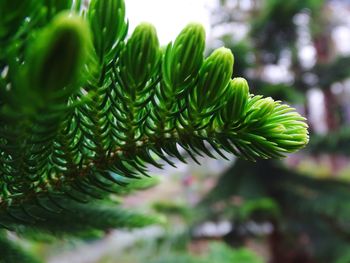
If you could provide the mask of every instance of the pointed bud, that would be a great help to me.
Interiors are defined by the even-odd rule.
[[[243,78],[235,78],[230,80],[229,84],[227,88],[227,102],[222,111],[221,116],[224,121],[234,122],[240,119],[243,115],[245,111],[247,103],[249,96],[249,87],[247,81]]]
[[[181,93],[194,83],[203,61],[203,54],[205,46],[205,31],[202,25],[195,23],[191,23],[182,30],[176,39],[173,45],[169,45],[166,50],[162,67],[163,78],[166,85],[171,88],[173,92],[177,94]]]
[[[208,108],[215,106],[217,106],[218,101],[225,91],[228,84],[231,78],[233,69],[234,59],[232,52],[228,49],[223,47],[215,50],[204,62],[199,73],[199,78],[196,89],[194,90],[194,94],[193,98],[196,102],[198,108],[201,109],[205,107]]]
[[[159,43],[156,31],[153,25],[147,23],[143,23],[136,27],[132,35],[128,41],[121,54],[119,60],[120,75],[126,85],[133,90],[144,88],[151,77],[158,73],[158,68],[161,54],[160,52]]]
[[[104,58],[108,59],[114,55],[115,48],[117,44],[125,38],[127,31],[127,24],[125,20],[125,5],[124,0],[92,0],[89,7],[88,14],[88,18],[90,25],[93,37],[93,42],[97,55],[101,62]]]
[[[33,42],[28,49],[28,58],[26,62],[28,78],[30,79],[29,88],[37,90],[47,95],[60,90],[75,82],[87,56],[87,47],[90,39],[89,30],[84,20],[80,17],[64,12],[54,18],[51,23],[40,32],[38,34]]]

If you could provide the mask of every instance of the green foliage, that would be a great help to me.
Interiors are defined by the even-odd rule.
[[[232,121],[238,121],[240,116],[241,116],[245,108],[249,98],[248,95],[248,91],[249,89],[248,84],[245,79],[240,78],[236,78],[232,80],[231,80],[228,86],[228,93],[230,93],[228,104],[232,105],[232,107],[227,107],[223,109],[221,113],[221,117],[225,122]]]
[[[23,24],[25,17],[32,18],[33,13],[36,13],[39,6],[36,2],[40,2],[33,0],[24,1],[18,0],[13,1],[2,1],[0,4],[0,37],[2,44],[3,42],[7,43],[7,40],[13,39],[16,34],[22,33],[20,28]]]
[[[96,52],[99,62],[103,62],[105,60],[109,60],[113,59],[117,48],[120,43],[125,37],[127,33],[128,26],[125,20],[125,5],[123,0],[107,0],[103,1],[99,0],[92,0],[89,7],[87,16],[90,23],[95,52]]]
[[[184,219],[188,219],[191,217],[191,213],[190,208],[185,205],[187,204],[163,201],[157,201],[159,202],[155,202],[152,206],[153,209],[158,212],[163,214],[170,215],[180,216],[184,218]]]
[[[40,261],[33,257],[21,248],[7,237],[5,232],[1,230],[0,235],[0,248],[1,254],[0,259],[0,263],[16,263],[20,262],[27,263],[39,263]]]
[[[85,190],[84,194],[78,191],[84,191],[83,186],[76,186],[71,188],[69,192],[58,194],[51,193],[50,195],[37,197],[32,203],[28,203],[24,206],[14,206],[7,210],[0,212],[0,218],[1,226],[19,233],[24,233],[33,232],[34,230],[41,231],[58,236],[67,235],[86,235],[92,232],[102,232],[109,229],[116,228],[137,228],[155,224],[160,224],[164,222],[163,217],[159,216],[144,215],[139,213],[132,212],[120,207],[120,204],[114,200],[114,195],[111,196],[103,189],[93,191]],[[120,196],[128,195],[135,190],[147,189],[155,184],[155,179],[148,179],[128,180],[128,185],[114,185],[106,189]]]
[[[247,263],[262,263],[262,259],[256,256],[253,252],[243,248],[234,250],[230,248],[226,245],[222,243],[216,242],[214,242],[210,244],[209,251],[208,263],[211,262],[219,262],[226,263],[232,262],[232,263],[236,262]]]
[[[119,58],[119,67],[121,80],[125,83],[125,92],[130,99],[135,100],[137,96],[143,96],[145,91],[143,90],[150,79],[156,77],[158,71],[161,53],[159,48],[159,44],[155,28],[149,24],[143,23],[136,27],[132,35],[129,39],[125,47],[122,51]]]
[[[171,96],[179,96],[194,83],[203,60],[203,54],[205,46],[205,32],[203,26],[199,24],[189,24],[181,32],[176,39],[173,45],[170,43],[167,47],[164,56],[164,62],[162,65],[162,69],[163,79],[166,85],[165,89],[168,89],[164,95],[168,95],[167,99],[171,99]]]
[[[25,90],[19,90],[27,95],[31,95],[35,98],[40,96],[44,97],[46,104],[49,95],[57,96],[57,93],[62,92],[68,86],[76,86],[74,82],[78,76],[78,72],[82,67],[87,56],[87,44],[90,40],[88,25],[78,16],[66,13],[61,13],[54,18],[46,27],[35,34],[32,42],[28,47],[25,72],[24,80],[29,81],[26,83],[20,83],[19,86]],[[72,94],[72,91],[67,94],[68,95]]]
[[[253,253],[253,252],[243,248],[239,249],[232,249],[223,243],[219,242],[213,242],[209,244],[209,250],[204,255],[200,256],[194,256],[189,254],[181,253],[170,254],[152,262],[153,263],[175,263],[179,262],[184,263],[209,263],[213,262],[228,263],[262,263],[262,260]]]
[[[31,227],[54,232],[78,232],[91,229],[106,229],[112,227],[135,227],[155,222],[144,217],[135,216],[123,211],[86,204],[93,199],[106,199],[109,192],[121,194],[132,178],[140,178],[147,173],[147,163],[161,168],[160,158],[172,164],[172,156],[185,162],[179,148],[183,149],[195,160],[195,155],[205,154],[212,156],[211,147],[223,156],[225,151],[250,160],[261,158],[278,158],[302,148],[308,141],[307,126],[304,119],[292,108],[270,98],[249,94],[248,84],[242,79],[231,79],[233,67],[233,54],[228,49],[220,48],[204,59],[205,33],[200,25],[190,23],[164,51],[160,49],[156,31],[153,26],[145,23],[138,26],[130,37],[126,38],[128,27],[125,16],[124,0],[92,0],[87,11],[81,12],[81,1],[29,1],[1,1],[0,21],[0,225],[6,228]],[[85,226],[75,225],[83,218],[89,218]],[[93,215],[104,215],[98,220]],[[68,224],[59,225],[60,221]]]

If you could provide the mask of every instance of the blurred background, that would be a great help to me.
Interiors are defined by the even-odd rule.
[[[227,154],[227,161],[218,155],[218,160],[200,158],[201,167],[189,159],[188,164],[176,163],[177,168],[167,167],[164,171],[150,167],[154,180],[149,188],[131,193],[120,200],[123,207],[164,216],[164,223],[140,229],[111,230],[98,236],[80,239],[62,237],[56,240],[32,242],[19,240],[27,247],[41,255],[49,263],[142,263],[339,263],[350,263],[350,19],[350,0],[197,0],[125,0],[131,29],[141,21],[147,21],[155,24],[162,45],[172,41],[184,26],[191,21],[198,21],[204,24],[207,30],[207,54],[217,47],[225,46],[231,49],[235,56],[234,77],[243,76],[248,80],[252,93],[272,97],[292,105],[302,114],[307,117],[310,128],[310,143],[304,150],[281,161],[260,161],[255,163],[239,160]]]

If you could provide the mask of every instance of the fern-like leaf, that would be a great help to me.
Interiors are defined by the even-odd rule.
[[[196,155],[212,155],[213,149],[224,157],[226,151],[250,160],[282,157],[303,147],[308,141],[307,126],[304,119],[293,108],[272,99],[250,94],[247,82],[242,78],[231,79],[234,61],[232,51],[221,47],[205,58],[203,54],[205,46],[205,35],[203,27],[193,23],[184,28],[177,38],[163,50],[160,48],[155,28],[147,23],[139,24],[130,37],[126,38],[128,26],[125,16],[125,6],[123,0],[93,0],[83,15],[75,14],[81,5],[81,1],[38,1],[38,5],[28,0],[22,10],[15,10],[9,1],[1,3],[16,16],[5,15],[0,22],[0,37],[4,52],[0,56],[0,206],[0,210],[16,221],[39,222],[42,214],[33,211],[39,207],[48,213],[61,205],[55,197],[63,195],[81,203],[87,202],[92,198],[103,198],[106,191],[115,191],[113,184],[125,185],[122,178],[139,178],[147,173],[147,165],[163,166],[159,160],[163,159],[173,165],[172,157],[185,161],[181,149],[185,151],[196,161]],[[10,20],[13,26],[7,27]]]

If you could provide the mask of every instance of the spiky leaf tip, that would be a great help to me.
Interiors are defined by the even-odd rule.
[[[193,94],[192,99],[195,103],[195,107],[200,111],[202,111],[206,108],[208,108],[220,106],[220,100],[221,96],[225,93],[227,86],[231,78],[233,70],[234,57],[230,49],[222,47],[215,50],[210,56],[206,58],[202,65],[199,73],[199,77],[198,82],[194,90]]]
[[[161,55],[159,46],[159,42],[156,30],[154,26],[148,23],[142,23],[136,27],[132,35],[121,53],[119,60],[119,68],[120,74],[126,86],[125,88],[130,88],[134,90],[140,90],[144,88],[149,80],[157,74]]]
[[[222,109],[221,114],[222,119],[226,122],[233,122],[238,121],[246,109],[247,104],[249,97],[249,87],[247,81],[243,78],[239,77],[231,80],[230,81],[227,88],[227,93],[226,97],[227,99],[226,106]]]
[[[184,91],[192,85],[197,77],[198,73],[203,61],[203,56],[205,45],[205,31],[202,25],[197,23],[190,23],[182,30],[175,40],[173,45],[169,44],[166,50],[162,66],[162,73],[164,81],[169,88],[177,94],[179,94]]]
[[[88,27],[82,18],[73,14],[67,12],[63,12],[56,16],[49,25],[37,34],[34,41],[28,48],[27,73],[29,80],[29,89],[38,91],[47,97],[56,92],[61,91],[78,80],[80,71],[86,59],[87,55],[88,44],[90,40],[90,36]]]
[[[247,118],[245,119],[245,123],[250,123],[247,132],[254,134],[259,136],[258,143],[261,145],[258,147],[268,154],[269,157],[275,157],[279,156],[282,157],[287,153],[291,153],[301,149],[308,143],[309,139],[308,130],[308,126],[305,118],[300,115],[295,109],[278,101],[275,101],[271,98],[260,98],[251,104],[251,109],[247,114]],[[253,101],[254,97],[250,99]]]
[[[125,17],[125,5],[124,0],[92,0],[90,3],[87,15],[90,26],[92,32],[93,42],[97,56],[100,61],[101,62],[105,60],[108,62],[115,54],[116,48],[121,41],[125,38],[127,32],[128,26]]]

